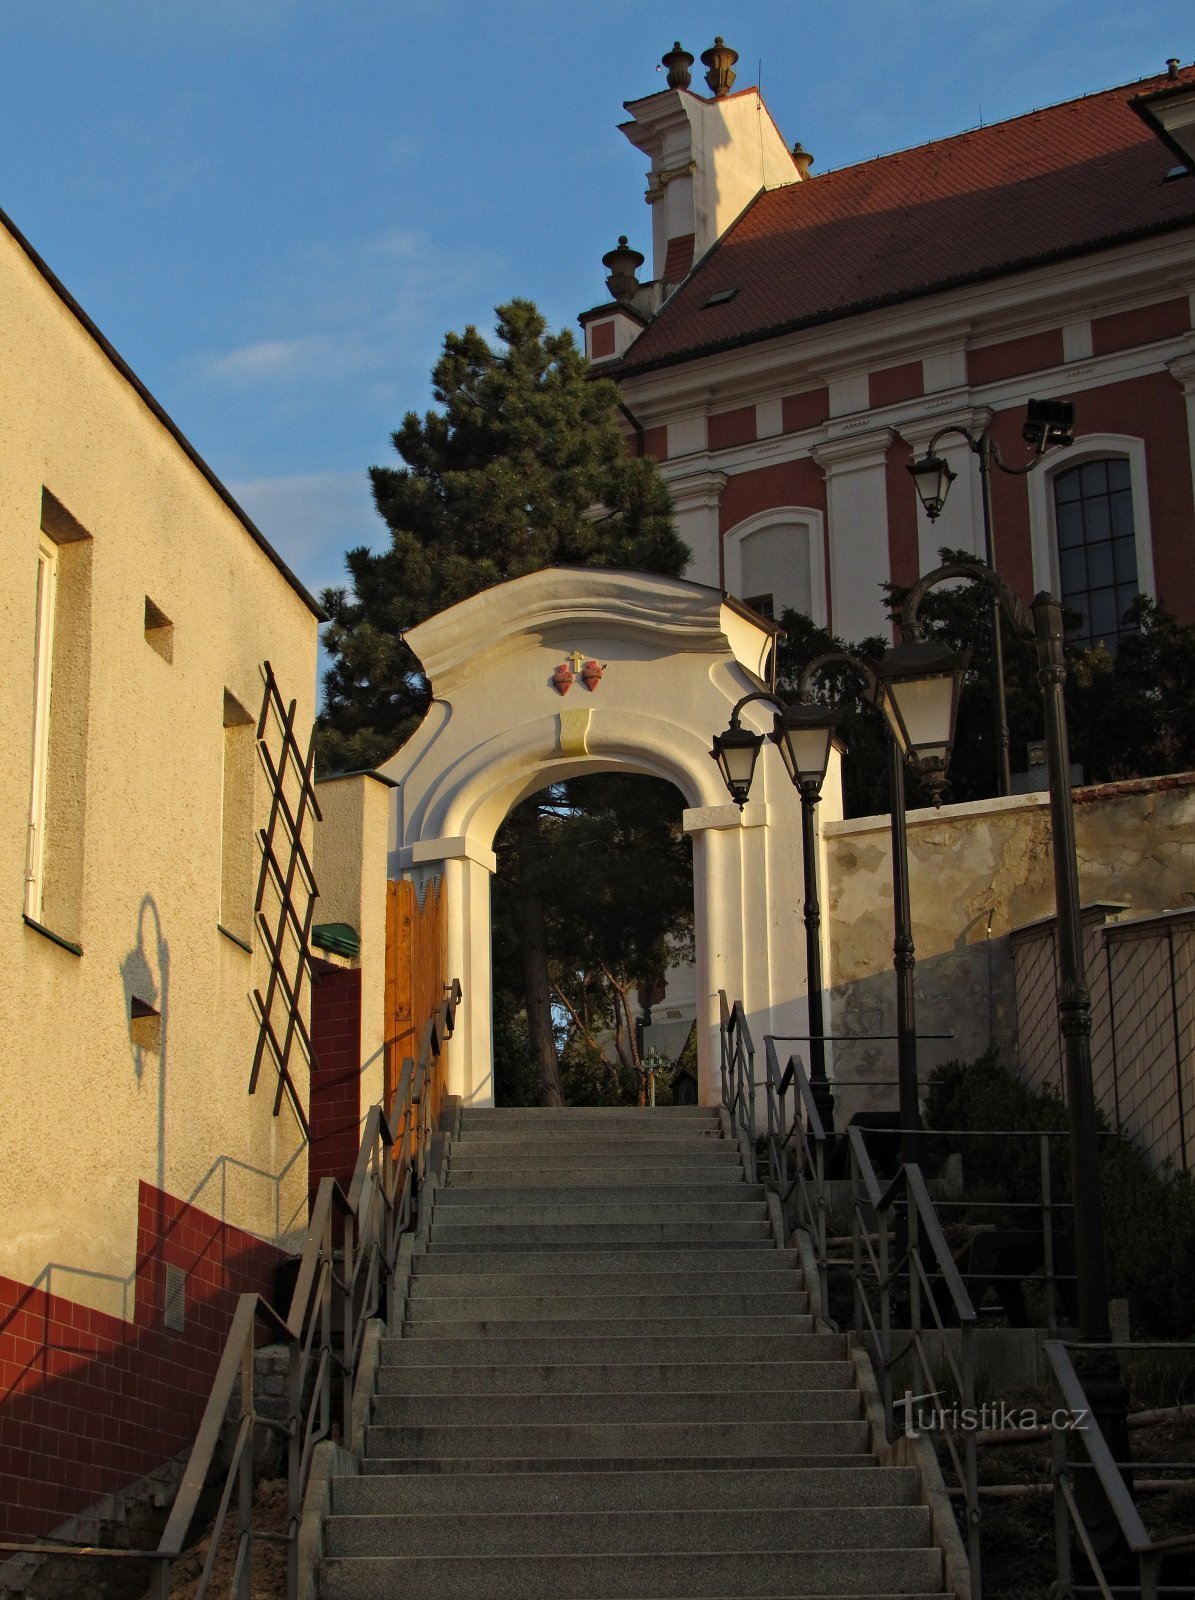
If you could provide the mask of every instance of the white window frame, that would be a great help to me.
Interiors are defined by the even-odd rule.
[[[810,588],[810,615],[814,623],[823,629],[828,626],[825,561],[824,516],[819,509],[795,506],[779,506],[757,513],[735,525],[723,538],[723,572],[725,588],[736,597],[744,599],[742,579],[742,553],[745,542],[754,535],[778,527],[793,529],[798,538],[803,533],[808,547]],[[774,608],[777,621],[789,602],[782,586],[773,586]]]
[[[35,623],[31,779],[24,895],[24,914],[36,922],[41,916],[44,879],[52,674],[58,569],[58,548],[51,539],[42,534],[38,540]]]
[[[1046,590],[1057,597],[1061,594],[1054,496],[1054,477],[1092,460],[1111,457],[1127,460],[1130,468],[1137,565],[1137,590],[1153,599],[1156,595],[1148,496],[1148,483],[1145,441],[1138,437],[1110,434],[1085,434],[1071,447],[1051,458],[1048,465],[1028,476],[1032,559],[1035,591]]]

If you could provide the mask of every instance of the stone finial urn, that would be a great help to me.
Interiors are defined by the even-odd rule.
[[[729,94],[736,77],[733,67],[738,58],[738,52],[725,45],[722,36],[716,36],[713,46],[701,54],[701,62],[709,69],[706,74],[706,82],[715,98],[722,98]]]
[[[604,255],[602,261],[608,272],[606,283],[611,296],[617,300],[630,300],[640,287],[636,274],[645,259],[643,254],[629,247],[627,237],[620,235],[617,247]]]
[[[689,89],[691,82],[691,70],[694,59],[693,55],[683,49],[679,40],[674,42],[673,48],[662,57],[661,63],[667,71],[667,84],[669,88]]]

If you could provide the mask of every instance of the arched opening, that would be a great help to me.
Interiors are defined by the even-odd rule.
[[[448,967],[466,992],[448,1066],[451,1091],[473,1105],[494,1104],[490,883],[498,864],[495,841],[501,823],[521,801],[547,787],[598,773],[641,774],[671,783],[683,798],[682,827],[692,841],[697,1078],[700,1102],[711,1105],[719,1098],[718,1035],[719,989],[740,997],[756,1033],[796,1034],[806,1026],[804,970],[793,931],[801,897],[799,803],[774,747],[764,750],[751,806],[742,812],[729,801],[709,752],[712,735],[726,726],[732,705],[767,682],[777,629],[722,592],[679,579],[593,568],[554,568],[497,586],[430,619],[406,635],[432,683],[433,704],[418,731],[382,770],[395,784],[389,870],[391,877],[442,878],[447,908]],[[743,719],[766,732],[772,716],[750,704]]]
[[[568,1105],[669,1104],[673,1074],[693,1033],[694,1005],[679,972],[692,969],[694,916],[691,840],[684,830],[684,797],[670,781],[628,772],[595,773],[547,786],[521,801],[504,820],[496,839],[497,870],[492,885],[492,943],[495,1103],[503,1106],[561,1102]],[[666,1001],[669,969],[674,970],[667,1026],[653,1019],[652,1003]]]

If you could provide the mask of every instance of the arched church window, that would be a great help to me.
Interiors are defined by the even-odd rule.
[[[1122,635],[1129,631],[1121,620],[1139,591],[1131,467],[1126,458],[1102,456],[1055,475],[1053,479],[1060,599],[1084,618],[1078,633],[1072,636],[1078,643],[1091,644],[1101,642],[1114,653]]]

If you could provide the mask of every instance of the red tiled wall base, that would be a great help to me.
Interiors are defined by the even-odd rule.
[[[309,1192],[313,1199],[322,1176],[333,1176],[347,1191],[360,1147],[361,969],[342,968],[322,961],[317,963],[312,993],[311,1034],[314,1061],[310,1082]]]
[[[190,1443],[197,1429],[239,1293],[257,1291],[270,1295],[281,1252],[270,1245],[142,1182],[139,1191],[134,1322],[129,1322],[0,1276],[0,1538],[37,1538],[103,1496],[140,1477]],[[181,1267],[186,1274],[185,1331],[176,1333],[163,1328],[166,1265]]]

